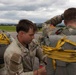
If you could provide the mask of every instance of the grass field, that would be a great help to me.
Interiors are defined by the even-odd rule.
[[[15,32],[16,30],[16,26],[0,26],[0,30],[4,30],[10,32]],[[38,30],[38,31],[42,31],[42,28],[41,28],[39,29]]]
[[[16,26],[0,26],[0,30],[4,30],[10,32],[15,32],[16,30]],[[38,32],[41,32],[42,30],[42,28],[38,28]],[[60,28],[62,28],[61,26]]]
[[[0,30],[6,30],[4,31],[14,32],[16,30],[16,26],[0,26]]]

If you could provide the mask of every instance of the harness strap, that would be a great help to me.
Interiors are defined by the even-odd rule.
[[[57,44],[56,47],[42,46],[44,54],[47,54],[48,57],[54,59],[56,59],[67,62],[76,62],[76,50],[62,50],[61,48],[66,42],[71,44],[75,46],[76,46],[76,43],[67,39],[64,37],[60,39]]]
[[[10,40],[4,33],[0,33],[0,44],[10,44]]]

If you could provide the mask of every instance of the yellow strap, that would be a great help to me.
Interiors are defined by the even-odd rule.
[[[10,40],[9,39],[4,33],[0,33],[0,44],[10,44]]]
[[[76,62],[76,50],[63,50],[62,51],[61,46],[65,45],[63,44],[66,43],[66,42],[71,44],[75,46],[76,46],[76,43],[69,40],[64,37],[60,39],[57,44],[56,47],[54,47],[42,46],[44,54],[47,54],[47,56],[53,59],[56,59],[67,62]]]
[[[66,39],[66,37],[63,37],[63,38],[59,40],[56,47],[60,47],[66,42],[71,44],[75,46],[76,46],[76,43],[71,41],[71,40]]]

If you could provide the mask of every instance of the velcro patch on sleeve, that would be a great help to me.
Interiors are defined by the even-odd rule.
[[[21,55],[16,53],[14,53],[11,58],[11,61],[16,63],[19,64],[21,63]]]
[[[10,61],[9,67],[12,72],[18,72],[21,68],[22,70],[21,61],[21,55],[16,53],[14,53],[11,58]]]

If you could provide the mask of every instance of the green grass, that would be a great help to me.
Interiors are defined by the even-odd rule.
[[[7,31],[12,32],[16,31],[16,26],[0,26],[0,30],[4,30]]]
[[[0,30],[4,30],[10,32],[15,32],[16,30],[16,26],[0,26]],[[38,28],[38,32],[41,32],[42,30],[42,28]]]

